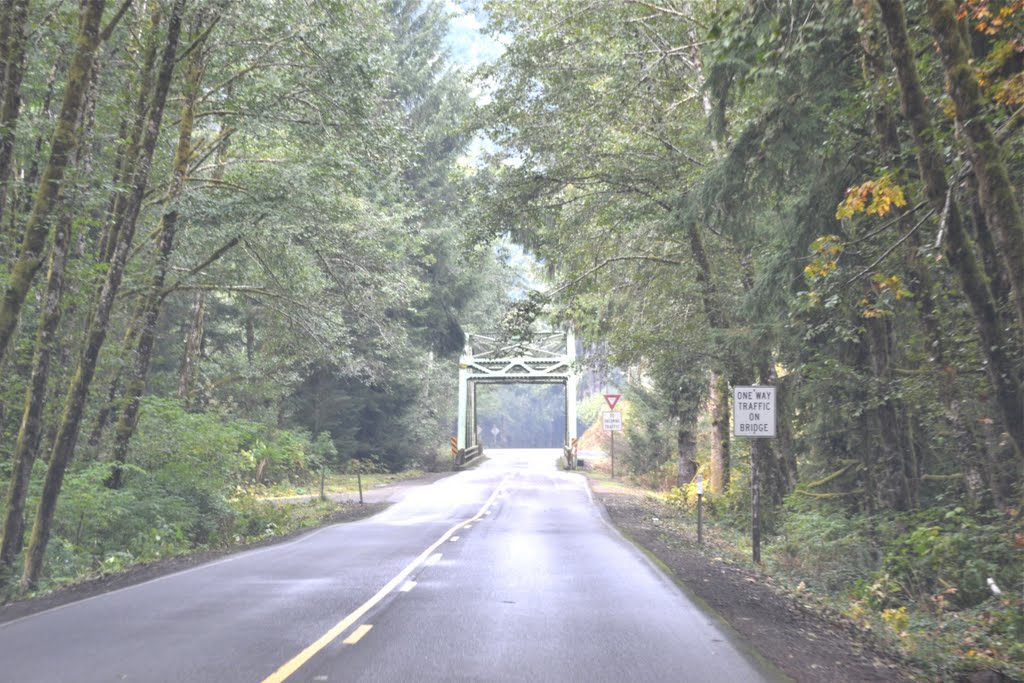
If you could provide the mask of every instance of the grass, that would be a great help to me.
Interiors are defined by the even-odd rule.
[[[300,484],[284,483],[262,488],[255,494],[256,499],[269,501],[306,496],[319,496],[320,488],[319,478],[315,478]],[[364,491],[374,488],[424,476],[428,473],[419,469],[411,469],[397,473],[369,473],[361,475],[362,487]],[[358,478],[356,474],[336,473],[331,472],[325,477],[324,489],[325,495],[338,494],[353,494],[358,492]]]

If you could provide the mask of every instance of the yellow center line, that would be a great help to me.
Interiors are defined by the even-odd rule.
[[[397,587],[439,547],[467,522],[475,522],[483,516],[484,511],[499,495],[505,483],[504,479],[473,518],[456,523],[368,600],[295,656],[262,681],[262,683],[283,683],[303,665],[360,619]]]
[[[363,624],[358,627],[346,638],[342,642],[346,645],[354,645],[360,641],[363,636],[373,628],[373,626],[369,624]]]

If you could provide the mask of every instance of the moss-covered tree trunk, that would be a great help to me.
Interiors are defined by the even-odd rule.
[[[721,374],[712,372],[710,378],[709,402],[708,406],[712,425],[710,456],[710,490],[715,493],[723,493],[728,489],[730,480],[730,453],[729,428],[730,416],[728,383]]]
[[[74,55],[70,66],[67,84],[61,109],[51,142],[49,159],[41,179],[32,210],[27,221],[18,257],[8,279],[0,309],[0,363],[4,358],[20,316],[22,306],[34,279],[43,262],[52,217],[60,205],[63,181],[72,154],[79,143],[76,127],[86,101],[86,93],[90,84],[91,70],[100,41],[100,24],[106,0],[87,0],[82,4],[79,31],[76,37]]]
[[[194,399],[196,378],[204,334],[206,291],[199,290],[194,293],[191,313],[185,335],[183,353],[178,375],[178,382],[177,397],[189,407]]]
[[[123,407],[115,429],[113,452],[114,464],[107,485],[118,489],[123,483],[123,465],[127,460],[129,445],[138,423],[139,411],[156,337],[159,314],[164,297],[164,290],[178,219],[176,204],[184,191],[192,153],[192,135],[195,118],[195,108],[203,73],[201,49],[192,51],[184,91],[178,142],[173,162],[170,181],[165,199],[166,211],[161,215],[157,260],[150,284],[150,290],[144,305],[131,378],[127,385]]]
[[[3,222],[3,214],[7,202],[8,186],[21,102],[21,86],[25,70],[25,55],[28,0],[16,0],[7,3],[0,19],[5,24],[0,37],[0,49],[3,62],[0,75],[3,79],[3,85],[0,91],[0,226]]]
[[[135,172],[131,196],[124,211],[123,220],[115,232],[118,238],[102,289],[89,323],[85,345],[65,399],[63,415],[53,446],[22,575],[22,588],[27,590],[35,586],[40,576],[58,499],[68,465],[73,457],[86,400],[101,349],[105,339],[110,316],[123,275],[143,199],[147,188],[150,165],[158,139],[165,104],[174,68],[185,0],[176,0],[171,12],[154,93],[146,122],[141,153]]]
[[[898,0],[879,0],[899,83],[903,112],[910,125],[926,195],[933,208],[943,217],[943,225],[946,232],[943,244],[945,254],[971,306],[986,362],[985,369],[993,389],[1000,416],[1019,458],[1024,443],[1024,398],[1016,369],[1008,352],[1007,339],[1003,332],[999,317],[984,274],[975,256],[973,244],[964,226],[958,203],[951,199],[943,162],[938,150],[909,41],[903,4]]]
[[[961,316],[959,307],[947,305],[948,298],[938,296],[935,278],[923,254],[924,243],[919,231],[913,231],[914,214],[907,212],[899,219],[900,233],[908,236],[902,252],[903,264],[907,271],[915,305],[927,334],[927,354],[937,382],[945,381],[944,371],[950,339],[944,326],[954,316]],[[872,92],[875,129],[880,142],[880,150],[890,166],[899,168],[905,157],[899,135],[897,118],[890,105],[888,71],[889,67],[882,50],[883,38],[872,31],[861,34],[865,58],[865,83]],[[967,494],[975,507],[982,507],[989,503],[989,493],[997,490],[987,484],[992,480],[984,472],[984,462],[972,455],[990,448],[956,409],[965,399],[959,382],[946,382],[944,419],[956,443]],[[920,422],[920,415],[900,401],[898,412],[878,421],[879,430],[889,430],[889,443],[900,444],[903,455],[900,459],[907,467],[894,473],[895,481],[900,482],[913,504],[917,504],[923,469],[914,436]],[[999,294],[995,278],[1006,278],[999,272],[995,247],[975,196],[972,206],[979,246],[986,272],[992,282],[996,299],[1009,302],[1010,296],[1008,280]],[[889,366],[888,357],[895,352],[890,342],[883,342],[879,329],[884,321],[872,318],[866,325],[873,366],[877,371]],[[865,25],[875,27],[875,12],[864,11]],[[885,369],[886,385],[892,382],[891,369]],[[888,389],[880,389],[882,395],[896,395]],[[864,5],[865,10],[874,6]]]
[[[682,486],[692,482],[698,471],[696,438],[689,424],[679,426],[676,434],[678,455],[677,480],[677,485]]]
[[[126,213],[129,209],[136,180],[144,152],[144,138],[148,113],[152,105],[150,100],[154,95],[154,80],[156,76],[156,61],[159,51],[159,28],[162,21],[161,5],[155,5],[151,14],[148,41],[144,50],[143,65],[139,73],[137,94],[132,123],[126,127],[130,134],[120,150],[114,178],[115,191],[111,196],[106,224],[99,246],[99,254],[103,262],[110,263],[120,239],[119,232],[126,223]]]
[[[26,391],[25,404],[14,451],[11,478],[4,509],[3,539],[0,543],[0,573],[6,575],[21,551],[24,539],[25,509],[32,469],[38,452],[43,426],[43,413],[52,361],[58,347],[57,332],[63,316],[62,304],[65,291],[66,269],[72,247],[73,226],[75,215],[73,209],[65,208],[57,224],[50,256],[46,288],[42,302],[42,312],[36,336],[30,382]],[[91,138],[95,121],[88,113],[94,110],[98,95],[98,81],[94,73],[79,129],[83,142],[76,150],[73,165],[85,168],[91,167]]]
[[[104,401],[96,416],[88,441],[89,446],[98,446],[102,440],[108,426],[117,409],[117,400],[121,393],[124,375],[123,363],[119,363],[112,371],[112,379],[110,379]],[[135,314],[125,333],[121,343],[121,349],[130,349],[134,347],[138,338],[140,323],[143,311],[139,310]]]
[[[951,0],[927,0],[927,8],[933,34],[941,56],[950,95],[954,105],[955,116],[967,142],[972,171],[978,182],[978,197],[987,222],[995,238],[1015,299],[1019,326],[1024,328],[1024,218],[1001,151],[986,120],[984,104],[968,48],[964,43],[956,17],[956,8]],[[1016,419],[1021,420],[1019,412]]]
[[[893,386],[891,360],[895,351],[892,329],[888,319],[876,317],[864,320],[866,348],[873,381],[868,391],[870,406],[866,411],[867,422],[873,425],[878,436],[876,440],[885,487],[882,493],[886,506],[902,512],[917,507],[918,493],[920,484],[917,460],[913,444],[908,442],[904,426],[905,412],[902,403],[893,396],[899,395]]]
[[[55,348],[57,331],[61,317],[61,302],[64,290],[66,266],[70,249],[72,220],[70,215],[65,215],[58,223],[51,255],[42,317],[36,338],[31,378],[26,397],[25,406],[13,456],[13,467],[5,505],[3,539],[0,543],[0,573],[6,573],[21,551],[24,537],[24,513],[30,479],[38,448],[42,429],[42,416],[51,361]]]

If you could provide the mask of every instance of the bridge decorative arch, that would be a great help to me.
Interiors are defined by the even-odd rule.
[[[577,435],[576,398],[578,378],[574,368],[576,358],[575,339],[572,332],[547,332],[535,334],[530,341],[503,341],[494,336],[470,334],[459,363],[459,392],[457,446],[461,455],[469,449],[480,449],[476,434],[476,384],[495,384],[528,383],[561,384],[565,386],[566,406],[565,445],[571,446]]]

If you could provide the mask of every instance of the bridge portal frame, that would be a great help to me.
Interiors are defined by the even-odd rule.
[[[503,341],[494,336],[470,333],[459,363],[459,388],[457,446],[460,452],[479,446],[476,431],[476,384],[562,384],[565,388],[565,413],[566,417],[565,446],[571,446],[577,436],[576,400],[578,377],[575,367],[576,355],[575,337],[572,331],[536,333],[530,341]]]

